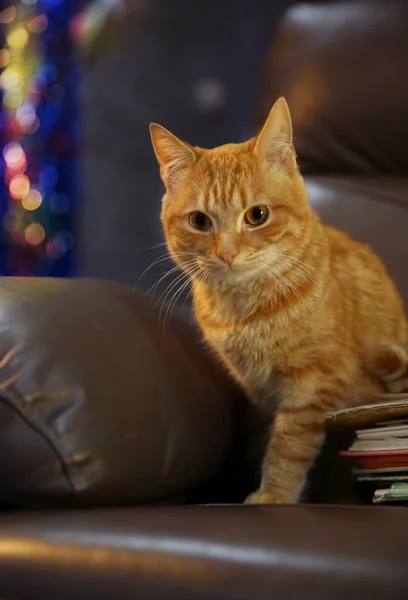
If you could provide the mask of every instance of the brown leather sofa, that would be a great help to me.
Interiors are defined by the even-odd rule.
[[[0,597],[15,600],[168,598],[183,599],[300,599],[405,599],[408,593],[407,544],[408,510],[394,507],[319,505],[252,507],[238,505],[254,483],[246,469],[245,426],[249,417],[244,399],[199,343],[193,324],[182,315],[173,317],[165,333],[158,325],[158,312],[145,295],[117,284],[103,282],[12,279],[0,283],[0,480]],[[408,5],[404,1],[372,2],[341,2],[294,5],[287,13],[265,63],[258,115],[259,123],[275,97],[284,93],[293,112],[297,148],[312,202],[324,220],[371,244],[382,257],[408,299],[407,263],[408,193],[407,113]],[[327,482],[339,478],[333,462],[309,499],[327,500]]]

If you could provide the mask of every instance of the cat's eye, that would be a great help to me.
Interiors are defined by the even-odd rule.
[[[199,211],[195,211],[189,214],[189,224],[194,228],[203,231],[209,230],[212,225],[212,220],[205,214]]]
[[[265,206],[254,206],[248,210],[245,214],[245,222],[249,225],[254,226],[258,226],[264,224],[268,218],[269,214],[269,209]]]

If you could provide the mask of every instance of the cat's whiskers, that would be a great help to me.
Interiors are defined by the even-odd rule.
[[[205,284],[208,280],[210,278],[210,274],[209,270],[205,268],[204,273],[201,277],[201,272],[199,275],[195,275],[191,280],[192,283],[193,279],[197,279],[203,284]],[[191,294],[192,289],[191,287],[183,303],[182,307],[183,309],[188,298]]]
[[[176,287],[183,282],[184,278],[188,281],[192,281],[199,270],[200,272],[202,268],[194,264],[195,259],[187,262],[192,262],[194,263],[187,266],[189,267],[187,271],[182,270],[182,272],[172,281],[169,284],[158,298],[154,306],[155,308],[161,299],[162,301],[159,316],[159,322],[161,317],[161,314],[167,301],[169,296],[174,289]],[[181,270],[181,265],[177,267]],[[183,263],[184,267],[187,263]]]
[[[286,267],[290,268],[291,266],[300,270],[306,275],[310,278],[310,280],[314,282],[316,278],[318,272],[317,268],[307,264],[295,256],[285,255],[287,254],[279,253],[277,264],[282,264]],[[282,258],[289,260],[285,261],[278,260]]]
[[[155,245],[143,248],[140,248],[136,249],[136,252],[143,252],[156,249],[160,247],[167,246],[167,242],[161,242]]]
[[[307,278],[314,282],[316,278],[318,271],[315,267],[308,265],[296,257],[279,252],[276,260],[272,263],[267,263],[278,269],[281,274],[292,269],[302,272]],[[258,259],[247,263],[248,268],[257,267],[259,266],[259,256]],[[284,267],[285,271],[282,273],[279,269],[280,266]],[[289,260],[282,260],[282,258],[287,259]]]
[[[156,302],[154,306],[155,308],[161,301],[159,310],[158,321],[158,327],[160,327],[161,320],[163,311],[168,302],[168,298],[174,288],[181,284],[186,280],[188,281],[191,277],[187,273],[183,271],[177,276],[175,280],[170,283],[159,297]]]
[[[266,276],[266,282],[264,282],[264,284],[269,291],[270,286],[271,274],[271,273],[268,267],[264,266],[261,270],[261,277],[262,275]],[[285,289],[280,282],[279,279],[277,279],[275,274],[273,274],[273,278],[276,285],[278,291],[282,297],[283,298],[288,299],[290,304],[290,298],[287,298],[285,291]]]
[[[193,278],[199,278],[201,273],[204,269],[201,268],[196,272],[186,281],[181,285],[179,289],[174,293],[172,298],[169,303],[164,319],[164,327],[163,334],[165,331],[165,327],[167,320],[170,321],[173,312],[178,300],[182,294],[185,290],[191,283]]]
[[[179,270],[182,270],[188,267],[192,266],[196,263],[196,259],[194,258],[187,261],[186,261],[181,264],[177,264],[163,274],[160,275],[162,275],[157,282],[154,283],[149,289],[149,293],[153,293],[155,292],[157,288],[164,279],[175,272]]]
[[[205,271],[205,267],[198,267],[191,273],[183,273],[184,277],[187,277],[186,281],[179,277],[170,288],[165,297],[160,311],[159,318],[159,323],[160,325],[161,316],[164,306],[167,301],[167,308],[164,316],[163,323],[163,335],[165,332],[166,324],[170,319],[178,300],[182,294],[185,289],[190,285],[194,278],[200,278],[201,273]],[[179,285],[180,283],[180,288],[176,289],[168,302],[167,299],[172,290]]]
[[[186,279],[186,284],[180,294],[180,295],[185,288],[197,275],[199,273],[206,270],[208,266],[207,261],[204,261],[204,265],[197,264],[196,256],[193,252],[188,254],[194,254],[194,258],[184,262],[180,265],[176,265],[162,276],[159,281],[155,283],[149,291],[156,289],[159,284],[169,275],[178,270],[182,271],[176,278],[174,281],[173,279],[158,298],[154,306],[154,309],[162,299],[159,317],[159,323],[161,318],[161,314],[168,300],[168,298],[172,291],[180,284],[184,285],[183,279]],[[200,262],[203,262],[202,258]]]
[[[307,271],[303,269],[301,265],[294,263],[287,262],[287,261],[280,260],[275,263],[275,265],[278,269],[281,267],[285,270],[281,271],[282,274],[286,273],[290,273],[296,276],[297,279],[304,278],[313,284],[316,280],[316,277],[312,277]]]
[[[271,276],[269,272],[264,268],[262,268],[259,273],[257,278],[258,282],[260,281],[265,289],[265,292],[270,292],[270,284]],[[277,291],[282,297],[285,297],[284,291],[281,285],[278,280],[275,280]]]
[[[298,300],[301,300],[300,294],[292,282],[291,283],[287,277],[286,277],[272,266],[273,265],[267,265],[266,267],[272,276],[277,277],[278,277],[283,284],[287,288],[295,295]],[[288,296],[283,296],[286,297],[290,302],[290,297]]]
[[[139,277],[134,287],[133,291],[136,289],[144,275],[152,268],[158,264],[162,262],[176,257],[187,256],[195,256],[195,253],[191,252],[166,252],[165,254],[161,255],[152,261]]]
[[[161,300],[161,310],[166,302],[169,295],[174,288],[179,283],[185,279],[189,277],[189,273],[182,270],[177,276],[176,278],[169,283],[161,295],[157,299],[155,304],[153,308],[155,308]]]
[[[148,291],[150,294],[154,294],[157,288],[160,284],[166,277],[179,270],[181,270],[181,268],[179,265],[175,265],[170,269],[164,272],[159,274],[160,276],[158,280],[150,287]]]

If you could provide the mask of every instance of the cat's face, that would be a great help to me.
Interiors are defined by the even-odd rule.
[[[242,144],[231,144],[210,150],[189,147],[160,126],[151,125],[152,140],[161,168],[161,175],[167,189],[163,200],[162,219],[168,247],[175,261],[193,276],[206,281],[218,281],[235,284],[255,278],[279,277],[280,272],[287,270],[297,242],[305,233],[305,225],[309,212],[303,181],[298,172],[293,150],[290,117],[285,100],[279,100],[273,108],[263,129],[257,138]]]

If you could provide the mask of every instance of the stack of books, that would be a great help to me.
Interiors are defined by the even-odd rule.
[[[353,431],[354,439],[351,445],[346,449],[340,451],[340,456],[352,461],[353,474],[358,482],[372,485],[372,503],[397,502],[408,502],[408,393],[397,395],[384,395],[377,403],[339,411],[329,414],[325,424],[330,428]]]

